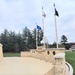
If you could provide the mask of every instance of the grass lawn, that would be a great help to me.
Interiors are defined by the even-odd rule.
[[[20,57],[20,53],[3,53],[3,56],[6,57]]]
[[[72,65],[74,72],[74,74],[72,75],[75,75],[75,52],[66,52],[66,61],[68,62]]]
[[[75,52],[68,52],[67,50],[66,55],[66,61],[72,65],[74,71],[74,75],[75,75]],[[3,56],[6,57],[20,57],[20,53],[4,53]]]

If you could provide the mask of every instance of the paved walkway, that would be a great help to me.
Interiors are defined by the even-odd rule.
[[[51,63],[43,61],[43,60],[33,58],[27,57],[4,57],[2,62],[0,62],[0,75],[43,75],[49,71],[51,67],[52,69],[53,65]]]

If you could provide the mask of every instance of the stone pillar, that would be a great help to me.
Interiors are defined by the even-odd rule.
[[[65,59],[65,54],[64,53],[60,53],[58,54],[57,54],[54,56],[55,60],[55,75],[65,75],[65,70],[66,72],[65,68],[66,70]]]
[[[4,45],[0,44],[0,62],[3,58],[3,53],[2,46]]]

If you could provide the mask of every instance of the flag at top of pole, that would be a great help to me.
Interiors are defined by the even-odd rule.
[[[43,17],[47,18],[46,17],[46,15],[44,11],[43,13]]]
[[[46,18],[46,15],[44,11],[43,12],[42,16]],[[43,11],[43,6],[42,9]]]
[[[57,8],[54,8],[55,10],[55,15],[59,17],[59,14],[57,10],[56,9]],[[54,2],[54,7],[55,7],[55,3]]]
[[[43,30],[42,29],[41,27],[37,25],[37,29],[39,30]]]
[[[55,7],[55,15],[59,17],[58,11],[57,11]]]

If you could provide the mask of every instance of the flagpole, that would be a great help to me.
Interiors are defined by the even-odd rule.
[[[36,49],[38,49],[38,45],[37,38],[37,22],[36,24]]]
[[[43,13],[44,15],[43,8],[42,6],[42,19],[43,31],[43,45],[45,49],[45,40],[44,29],[44,18]]]
[[[56,48],[58,48],[58,37],[57,26],[56,15],[54,13],[55,22],[55,26],[56,38]],[[54,5],[54,11],[55,9],[55,3]]]

